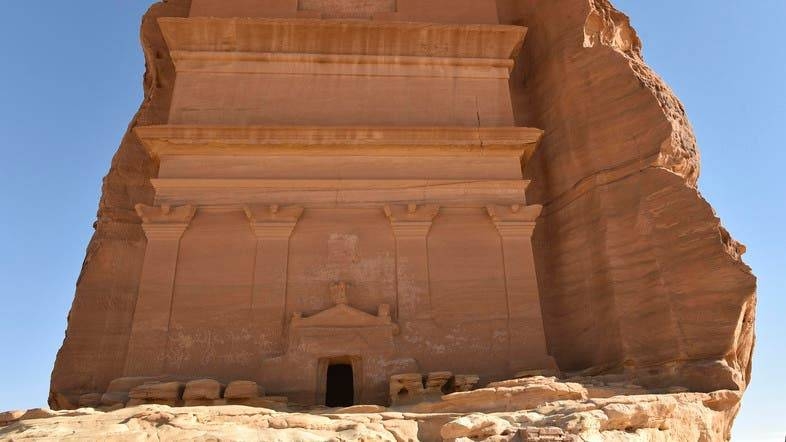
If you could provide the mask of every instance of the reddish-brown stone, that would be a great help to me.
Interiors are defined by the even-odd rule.
[[[142,23],[142,40],[146,55],[145,100],[119,150],[105,182],[96,225],[52,378],[51,406],[67,408],[88,394],[104,393],[113,378],[167,375],[183,379],[254,380],[267,390],[306,402],[321,402],[327,368],[333,363],[353,366],[360,402],[386,402],[389,375],[432,372],[477,373],[484,382],[527,372],[562,370],[586,375],[618,373],[651,388],[683,386],[695,391],[742,390],[749,380],[756,280],[740,258],[745,248],[733,240],[697,191],[698,151],[681,103],[641,59],[640,42],[625,17],[603,0],[461,0],[409,0],[364,2],[361,10],[341,1],[237,0],[169,0],[152,6]]]
[[[545,130],[544,140],[524,173],[533,183],[528,192],[529,201],[545,206],[535,241],[542,304],[549,349],[563,370],[584,370],[590,373],[624,369],[651,386],[684,385],[703,391],[744,388],[749,379],[755,304],[755,279],[740,257],[745,248],[731,238],[696,188],[700,156],[682,105],[665,84],[641,59],[641,43],[626,17],[604,0],[511,1],[499,2],[503,21],[521,20],[529,26],[528,40],[521,53],[519,81],[512,83],[518,125],[534,125]]]

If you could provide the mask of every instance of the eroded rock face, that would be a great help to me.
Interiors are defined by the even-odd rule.
[[[533,239],[547,351],[563,372],[586,376],[617,374],[633,385],[622,394],[635,394],[646,388],[682,387],[695,393],[590,400],[571,386],[524,386],[507,383],[452,395],[435,404],[447,412],[499,410],[499,390],[526,398],[526,388],[562,405],[519,413],[503,407],[508,422],[521,432],[536,422],[575,434],[601,434],[619,437],[672,437],[696,440],[725,437],[740,394],[749,381],[755,306],[755,279],[741,259],[744,247],[732,239],[695,187],[700,164],[695,140],[680,102],[641,59],[639,39],[625,17],[604,0],[496,0],[498,23],[527,25],[529,32],[510,81],[516,125],[543,128],[545,136],[523,172],[532,182],[527,195],[528,203],[544,206]],[[129,340],[146,243],[135,206],[155,204],[150,180],[158,175],[159,164],[151,159],[134,133],[127,133],[105,180],[95,233],[88,250],[69,320],[69,327],[52,376],[50,404],[53,408],[72,408],[97,402],[107,407],[127,402],[130,389],[150,400],[143,387],[146,378],[127,378],[127,386],[112,388],[109,382],[125,376]],[[142,23],[142,40],[146,57],[145,100],[131,127],[168,123],[175,75],[173,62],[156,19],[160,17],[184,17],[192,13],[190,0],[168,0],[153,5]],[[378,437],[405,440],[413,435],[412,420],[382,418],[382,424],[360,429],[325,417],[317,426],[286,423],[289,438],[319,438],[323,431],[373,432]],[[145,422],[193,420],[195,412],[152,408],[143,417],[123,416]],[[273,414],[259,414],[259,428],[283,427],[287,419]],[[99,433],[118,416],[107,413],[94,422]],[[140,431],[161,436],[166,427],[144,426]],[[429,8],[449,8],[450,2],[431,0]],[[608,385],[588,389],[608,398]],[[539,430],[529,432],[532,438],[557,436]],[[533,407],[522,399],[512,409]],[[420,431],[434,436],[437,431],[419,425]],[[460,422],[450,428],[466,427],[473,431],[474,426]],[[425,6],[417,14],[434,15]],[[34,429],[21,426],[19,436]],[[387,214],[394,223],[398,213]],[[496,21],[484,15],[484,23]]]
[[[535,241],[542,304],[549,348],[563,371],[583,371],[590,374],[621,370],[635,374],[645,384],[654,386],[681,385],[706,392],[719,388],[744,388],[749,378],[755,302],[755,279],[740,258],[742,247],[724,230],[710,207],[696,189],[700,161],[695,139],[681,104],[660,78],[645,65],[640,52],[641,44],[627,17],[615,10],[607,0],[508,0],[497,2],[503,21],[521,20],[529,25],[528,41],[521,54],[519,81],[512,82],[518,124],[544,128],[546,137],[525,172],[534,180],[527,197],[545,207]]]
[[[112,380],[122,377],[142,264],[145,251],[145,238],[133,206],[140,203],[153,203],[153,190],[149,180],[157,173],[157,165],[145,151],[137,137],[128,131],[114,157],[109,172],[105,178],[95,226],[96,231],[89,245],[81,274],[77,283],[77,292],[69,316],[69,326],[53,370],[50,403],[53,407],[68,407],[68,400],[62,393],[92,392],[104,390]],[[146,60],[146,72],[144,78],[144,102],[129,127],[141,125],[167,122],[174,78],[174,68],[156,20],[160,16],[185,16],[189,12],[190,0],[173,0],[154,4],[142,20],[141,38]]]

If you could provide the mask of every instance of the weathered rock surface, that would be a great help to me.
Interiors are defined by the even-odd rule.
[[[644,441],[706,441],[727,440],[736,401],[725,403],[726,408],[718,409],[717,397],[729,396],[739,398],[738,394],[726,392],[631,396],[619,396],[602,399],[567,400],[545,403],[531,409],[481,414],[378,412],[324,415],[279,413],[272,410],[239,406],[176,408],[160,405],[145,405],[104,413],[86,409],[64,412],[40,410],[22,415],[18,411],[12,416],[0,415],[0,425],[9,425],[0,429],[0,440],[110,440],[114,441],[167,440],[344,441],[377,440],[401,442],[410,441]]]
[[[533,181],[528,194],[531,203],[544,205],[535,245],[548,347],[562,370],[592,374],[621,370],[635,374],[641,383],[652,386],[682,385],[697,391],[744,388],[749,377],[755,303],[755,279],[740,257],[745,248],[731,238],[696,189],[700,161],[695,140],[681,104],[667,87],[642,61],[639,39],[625,17],[604,0],[499,0],[496,7],[502,23],[526,23],[530,32],[511,82],[517,125],[542,127],[546,136],[525,172]],[[68,333],[53,373],[51,404],[56,407],[75,406],[80,394],[104,391],[110,380],[122,376],[145,242],[134,206],[139,203],[152,204],[153,193],[150,183],[158,168],[132,132],[127,133],[104,182],[95,235],[90,244],[70,316]],[[149,68],[145,77],[145,102],[130,126],[167,123],[175,72],[156,19],[189,15],[190,0],[169,0],[153,5],[142,23],[142,39]],[[112,321],[95,320],[111,314]]]
[[[500,435],[504,435],[509,431],[511,424],[507,421],[501,418],[494,416],[479,414],[470,414],[453,420],[444,425],[440,431],[442,438],[447,440],[460,438],[485,439]]]
[[[578,400],[587,398],[587,391],[581,384],[560,382],[556,378],[532,377],[488,384],[488,388],[483,388],[467,392],[458,392],[443,396],[441,402],[431,403],[426,403],[415,406],[416,410],[424,412],[471,412],[476,411],[483,412],[504,410],[509,411],[533,408],[542,403],[564,400]]]
[[[728,437],[730,424],[750,375],[755,307],[755,279],[741,259],[745,247],[733,240],[696,189],[699,170],[698,149],[681,103],[641,58],[639,39],[626,18],[605,0],[497,0],[499,22],[527,24],[529,33],[510,81],[517,126],[541,127],[546,135],[524,171],[531,183],[527,202],[544,206],[533,238],[547,347],[562,372],[585,379],[613,373],[624,380],[603,382],[558,383],[546,378],[500,382],[474,391],[460,391],[428,404],[410,404],[418,414],[354,413],[339,417],[295,415],[233,407],[171,409],[155,405],[103,413],[77,411],[67,414],[41,410],[0,415],[0,423],[24,419],[0,433],[7,438],[68,438],[78,432],[87,438],[202,437],[309,440],[378,438],[384,440],[438,439],[443,428],[451,438],[513,438],[548,441],[575,436],[619,440],[716,440]],[[159,164],[151,158],[131,130],[121,144],[104,183],[94,238],[90,242],[69,320],[69,328],[53,372],[50,403],[53,408],[110,407],[147,402],[173,403],[182,399],[184,384],[149,384],[154,378],[123,378],[126,358],[146,242],[134,206],[154,203],[151,179],[157,176]],[[159,17],[188,17],[191,0],[167,0],[152,6],[142,23],[142,40],[146,56],[145,101],[130,127],[168,123],[175,68],[157,21]],[[234,386],[235,398],[263,406],[276,400],[254,396],[253,385]],[[442,390],[445,376],[434,375],[423,389]],[[477,380],[463,380],[457,384],[474,386]],[[435,9],[451,4],[434,0]],[[645,395],[649,388],[665,393]]]
[[[196,380],[188,382],[185,387],[182,398],[185,400],[213,400],[221,398],[221,391],[222,387],[220,383],[211,379],[204,379],[200,380]]]
[[[593,395],[593,386],[543,377],[536,377],[501,382],[480,390],[444,395],[441,404],[428,403],[391,409],[370,405],[362,405],[340,409],[312,410],[310,414],[277,412],[270,409],[240,406],[196,407],[173,408],[163,405],[142,405],[104,413],[87,408],[69,411],[54,411],[46,409],[0,413],[0,439],[119,440],[159,439],[164,440],[204,439],[239,440],[309,440],[470,441],[594,441],[598,440],[621,441],[659,440],[700,441],[727,440],[741,397],[739,392],[724,390],[706,393],[643,394],[605,396],[616,388],[623,393],[635,387],[631,385],[617,387],[606,385],[601,397]],[[145,388],[145,397],[160,397],[159,389]]]
[[[518,124],[544,128],[546,137],[524,173],[534,180],[527,197],[544,208],[535,239],[540,288],[549,349],[562,370],[595,374],[619,370],[637,375],[639,382],[652,386],[682,385],[700,391],[743,388],[749,379],[755,303],[755,279],[740,257],[745,248],[731,238],[696,188],[699,169],[699,151],[682,105],[660,78],[642,61],[640,40],[627,19],[606,0],[507,0],[498,2],[500,16],[529,24],[528,39],[517,68],[525,81],[512,82]]]
[[[132,405],[137,405],[147,403],[155,403],[175,406],[181,398],[184,390],[184,383],[173,381],[175,382],[162,382],[146,383],[135,387],[131,389],[128,395]]]
[[[256,382],[250,381],[233,381],[228,384],[225,390],[224,397],[227,399],[250,399],[259,397],[263,392]]]

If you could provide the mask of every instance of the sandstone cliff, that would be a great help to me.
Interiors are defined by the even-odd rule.
[[[527,24],[530,33],[511,83],[519,125],[543,128],[547,135],[525,172],[533,181],[529,201],[545,206],[535,242],[544,318],[549,349],[563,372],[588,375],[623,373],[648,388],[684,386],[692,391],[743,390],[749,380],[755,304],[755,279],[740,257],[745,248],[731,238],[696,188],[700,158],[684,109],[666,85],[644,64],[640,52],[641,43],[625,17],[604,0],[498,0],[502,22]],[[145,243],[134,205],[152,203],[150,180],[158,169],[131,131],[124,139],[104,183],[95,234],[88,249],[69,320],[69,327],[53,373],[50,405],[54,408],[72,408],[72,398],[84,392],[104,391],[110,381],[122,375]],[[166,123],[175,72],[155,18],[165,16],[187,16],[190,0],[168,0],[153,5],[142,23],[142,41],[146,58],[145,101],[130,126]]]
[[[681,103],[641,58],[641,43],[626,17],[604,0],[507,0],[498,2],[503,21],[526,23],[530,29],[512,88],[516,94],[519,124],[544,128],[545,139],[525,172],[534,180],[528,198],[545,207],[536,237],[538,272],[549,349],[562,370],[595,373],[624,370],[649,386],[684,385],[701,392],[722,388],[744,388],[749,379],[755,303],[755,279],[740,257],[745,248],[731,238],[696,188],[700,162],[695,139]]]

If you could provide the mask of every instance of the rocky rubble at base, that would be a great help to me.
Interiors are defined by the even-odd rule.
[[[176,407],[239,405],[285,411],[288,405],[287,397],[266,396],[263,389],[256,382],[240,380],[224,384],[212,379],[196,379],[187,381],[163,377],[126,377],[113,380],[104,393],[90,393],[79,396],[73,400],[61,395],[58,399],[58,404],[65,405],[64,409],[90,408],[106,412],[143,405],[165,405]]]
[[[184,407],[174,408],[166,405],[146,404],[105,412],[89,408],[65,411],[41,409],[0,413],[0,440],[244,440],[267,441],[462,441],[697,441],[728,440],[732,420],[738,408],[740,393],[733,391],[694,393],[689,392],[627,395],[623,392],[636,387],[621,385],[622,395],[612,395],[614,387],[604,383],[602,391],[597,385],[560,381],[555,378],[534,377],[496,383],[474,391],[453,393],[442,397],[440,401],[393,408],[361,405],[342,409],[319,409],[305,414],[236,405]],[[215,386],[201,381],[193,394],[215,395]]]

